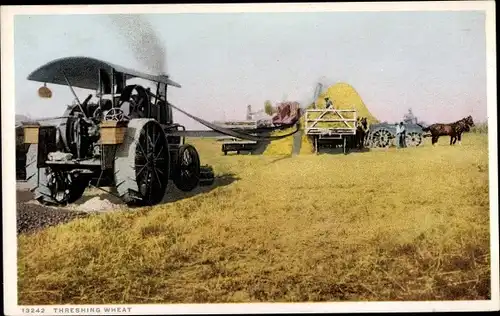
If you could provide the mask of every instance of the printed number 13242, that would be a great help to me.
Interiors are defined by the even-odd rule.
[[[45,311],[45,309],[43,308],[36,308],[30,307],[32,308],[21,308],[23,314],[29,314],[44,313]]]

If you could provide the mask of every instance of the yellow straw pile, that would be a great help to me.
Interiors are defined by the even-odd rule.
[[[378,121],[370,112],[359,95],[353,87],[346,83],[338,83],[331,86],[320,95],[316,103],[316,108],[321,109],[326,107],[325,97],[328,97],[332,102],[335,109],[353,109],[357,111],[357,117],[366,117],[369,124],[377,123]],[[272,141],[265,150],[264,155],[289,155],[292,153],[293,145],[293,135],[276,141]],[[313,153],[313,144],[305,134],[302,135],[302,142],[300,154],[308,154]],[[341,127],[346,126],[342,123],[319,123],[317,127]],[[295,128],[293,128],[277,132],[272,135],[282,135],[290,132]],[[302,130],[305,127],[304,116],[300,120]],[[346,118],[353,118],[348,112],[342,115]],[[311,114],[310,118],[320,115],[319,113],[317,114]],[[328,117],[334,117],[332,114]]]

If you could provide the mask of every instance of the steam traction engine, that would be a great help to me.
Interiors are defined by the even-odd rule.
[[[184,143],[183,126],[173,122],[172,109],[166,98],[168,86],[181,87],[167,76],[145,74],[92,58],[82,57],[70,57],[49,62],[29,75],[28,80],[64,85],[70,88],[76,101],[68,106],[63,116],[55,119],[50,122],[24,125],[24,140],[29,146],[26,161],[27,180],[36,200],[43,203],[62,205],[73,202],[80,198],[89,184],[99,187],[109,187],[128,204],[153,205],[162,201],[170,178],[180,190],[191,191],[202,182],[213,181],[213,173],[201,173],[199,153],[193,146]],[[134,78],[145,79],[155,84],[156,89],[154,93],[138,84],[127,84],[127,80]],[[82,102],[76,94],[73,87],[97,91],[94,96],[90,93]],[[41,97],[48,88],[44,86],[38,91]]]

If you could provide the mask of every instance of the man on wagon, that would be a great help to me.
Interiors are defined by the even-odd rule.
[[[326,106],[325,107],[326,109],[333,108],[333,102],[328,98],[330,97],[325,97]]]

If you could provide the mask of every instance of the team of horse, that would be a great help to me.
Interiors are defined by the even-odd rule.
[[[450,136],[450,145],[455,145],[458,139],[459,145],[461,145],[461,140],[463,132],[469,132],[470,128],[474,126],[474,122],[472,117],[470,115],[460,120],[452,123],[447,124],[441,123],[436,123],[431,125],[427,127],[423,127],[423,132],[430,132],[432,139],[432,145],[435,145],[437,143],[440,136]]]
[[[432,139],[432,145],[435,145],[438,141],[439,137],[444,136],[450,136],[450,145],[455,145],[458,140],[460,146],[463,132],[469,132],[470,128],[474,126],[474,122],[472,117],[470,115],[455,122],[446,124],[444,123],[436,123],[426,127],[420,125],[424,132],[430,132]],[[368,122],[366,117],[362,117],[357,120],[355,140],[355,147],[361,150],[364,146],[364,142],[369,130]]]

